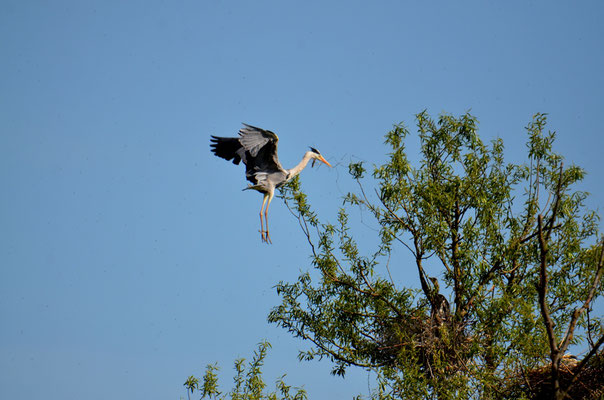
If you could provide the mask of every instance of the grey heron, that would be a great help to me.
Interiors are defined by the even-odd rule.
[[[330,163],[315,149],[311,147],[304,155],[300,163],[291,169],[284,169],[278,159],[277,150],[278,136],[273,132],[252,126],[244,123],[244,127],[239,130],[239,137],[223,137],[211,136],[211,150],[217,156],[233,162],[237,166],[242,160],[246,167],[246,179],[251,182],[244,190],[251,189],[261,192],[264,196],[260,212],[261,231],[261,238],[263,242],[272,243],[270,238],[268,224],[268,208],[274,196],[275,189],[283,185],[302,171],[312,158],[312,166],[317,159],[330,167]]]
[[[439,284],[437,278],[433,277],[429,277],[433,284],[434,288],[430,300],[432,307],[431,315],[434,320],[440,325],[449,320],[450,316],[450,306],[448,301],[444,295],[439,292]]]

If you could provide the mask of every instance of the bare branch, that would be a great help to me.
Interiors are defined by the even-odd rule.
[[[589,291],[587,297],[585,301],[580,308],[574,310],[566,333],[562,342],[560,348],[562,352],[566,351],[566,350],[572,339],[576,326],[578,319],[583,312],[588,308],[592,300],[600,281],[602,274],[603,270],[604,258],[604,243],[603,241],[599,260],[597,265],[596,274]]]
[[[540,281],[537,287],[540,307],[547,333],[552,357],[559,352],[555,337],[554,326],[546,299],[547,293],[547,283],[548,279],[547,272],[547,256],[548,252],[547,245],[543,232],[543,215],[538,215],[538,234],[540,249]]]

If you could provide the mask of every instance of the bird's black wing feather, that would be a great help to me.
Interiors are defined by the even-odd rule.
[[[239,138],[230,138],[211,136],[211,144],[210,146],[213,153],[217,156],[225,159],[229,161],[231,160],[235,165],[239,164],[244,154],[243,145],[239,142]]]
[[[213,153],[217,156],[233,162],[238,165],[241,160],[246,166],[246,179],[255,184],[259,184],[260,176],[276,172],[285,172],[279,161],[277,154],[277,150],[278,136],[273,132],[252,126],[244,123],[244,127],[239,130],[240,138],[227,138],[212,136],[211,145]]]
[[[284,171],[278,159],[277,150],[278,136],[273,132],[259,128],[244,123],[244,128],[240,129],[240,136],[239,140],[245,149],[246,178],[251,182],[255,184],[259,184],[259,174],[278,172]]]

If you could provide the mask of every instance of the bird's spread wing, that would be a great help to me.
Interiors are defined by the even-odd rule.
[[[240,136],[239,141],[245,150],[242,159],[246,166],[246,178],[253,183],[258,183],[262,174],[278,172],[283,172],[284,170],[279,161],[277,154],[277,148],[278,138],[276,134],[270,131],[245,124],[240,131]]]
[[[244,123],[244,127],[240,129],[239,133],[240,135],[239,141],[245,149],[245,150],[249,152],[252,157],[256,157],[261,148],[267,145],[273,145],[276,153],[278,138],[276,134],[270,131],[255,127]]]
[[[210,146],[213,153],[217,156],[233,162],[237,166],[244,157],[245,159],[245,151],[238,138],[233,138],[219,137],[211,135],[211,142]]]

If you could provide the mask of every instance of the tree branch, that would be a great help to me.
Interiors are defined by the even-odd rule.
[[[548,276],[547,275],[547,256],[548,252],[547,245],[543,232],[543,215],[538,215],[538,233],[540,252],[540,280],[537,286],[540,307],[547,333],[552,357],[552,362],[554,362],[554,356],[557,356],[558,352],[558,347],[555,338],[554,325],[550,314],[549,307],[546,300]]]
[[[592,300],[601,278],[603,270],[604,258],[604,242],[603,242],[597,267],[595,276],[585,301],[580,308],[574,310],[566,333],[563,341],[560,346],[560,350],[564,352],[567,348],[574,334],[574,330],[575,330],[578,319],[583,312],[588,308]]]
[[[561,399],[564,399],[568,394],[573,385],[575,384],[589,361],[597,352],[599,348],[604,342],[604,334],[596,343],[589,353],[583,358],[574,371],[574,375],[570,382],[565,390],[561,391],[560,396]]]

